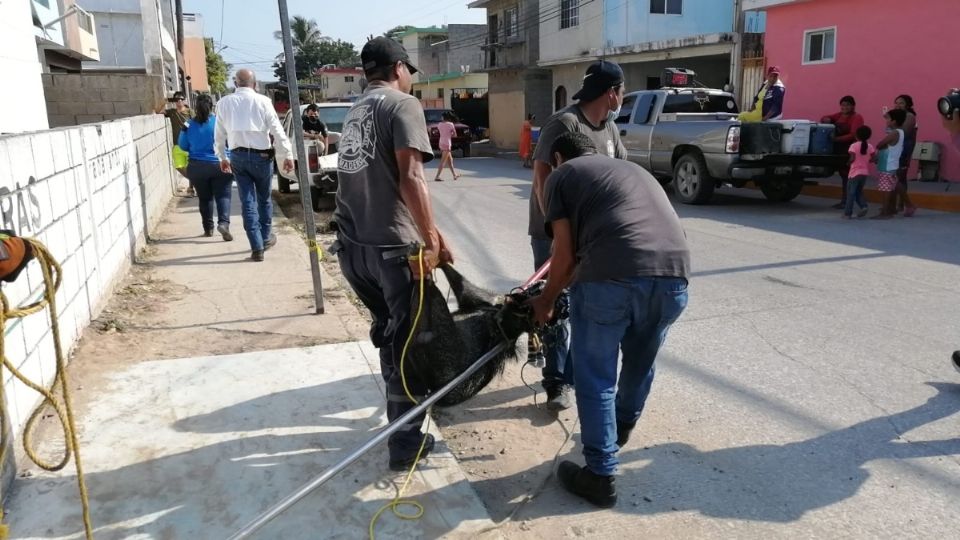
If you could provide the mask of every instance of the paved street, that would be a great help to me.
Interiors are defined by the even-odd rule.
[[[514,520],[524,525],[507,531],[510,538],[569,536],[606,537],[642,532],[647,537],[932,537],[955,534],[960,502],[960,375],[949,364],[949,354],[960,345],[960,256],[957,246],[960,215],[922,211],[913,219],[842,221],[830,200],[804,197],[785,205],[768,204],[757,191],[723,189],[711,207],[678,206],[692,248],[694,273],[688,310],[672,330],[658,367],[654,391],[635,437],[621,454],[624,465],[618,484],[622,499],[613,513],[596,511],[552,486],[521,510]],[[456,250],[457,262],[469,279],[500,293],[522,282],[533,270],[526,229],[530,172],[513,160],[480,158],[456,161],[465,174],[462,180],[431,184],[438,222]],[[497,521],[514,478],[510,475],[473,483]],[[566,447],[564,457],[581,460],[579,447]],[[502,386],[521,385],[512,369]],[[545,443],[556,449],[562,439]]]

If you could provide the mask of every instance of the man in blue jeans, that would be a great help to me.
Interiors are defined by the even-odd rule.
[[[274,150],[282,157],[284,171],[291,171],[294,167],[290,142],[268,97],[257,93],[255,74],[247,69],[241,69],[236,74],[234,80],[236,91],[220,100],[217,106],[217,118],[215,136],[215,148],[222,172],[234,174],[241,203],[244,227],[251,249],[251,260],[264,261],[264,251],[276,244],[276,236],[272,231],[272,183]],[[230,149],[229,158],[225,150],[228,144]]]
[[[565,489],[600,507],[613,507],[617,499],[613,475],[618,465],[617,452],[626,442],[641,413],[648,393],[650,371],[671,324],[677,320],[687,304],[687,278],[690,258],[685,236],[679,219],[659,183],[646,170],[633,163],[597,155],[593,142],[581,133],[566,133],[557,138],[551,149],[556,169],[547,180],[545,194],[545,230],[553,238],[551,271],[542,294],[531,301],[537,322],[543,324],[551,319],[556,299],[571,282],[571,353],[575,359],[574,382],[586,467],[564,460],[556,472]],[[617,379],[618,355],[622,351],[623,365]]]

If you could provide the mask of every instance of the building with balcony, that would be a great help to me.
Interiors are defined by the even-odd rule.
[[[766,32],[764,38],[764,54],[767,65],[779,65],[787,89],[784,105],[784,117],[817,119],[838,110],[841,96],[851,95],[856,99],[858,111],[875,134],[884,132],[883,107],[893,107],[897,95],[908,94],[913,98],[918,116],[918,141],[937,143],[948,148],[953,146],[941,124],[935,102],[951,88],[960,86],[956,70],[949,68],[952,55],[939,52],[943,46],[955,42],[953,25],[935,14],[953,14],[958,4],[955,0],[928,0],[906,8],[904,3],[894,0],[744,0],[744,9],[766,12]],[[941,152],[940,177],[960,182],[960,154],[951,150]],[[894,43],[888,35],[891,28],[895,28]],[[915,166],[908,175],[917,178]]]
[[[445,63],[440,66],[441,73],[423,77],[413,87],[414,95],[420,100],[424,108],[439,109],[451,109],[466,123],[476,128],[489,126],[488,75],[483,69],[484,55],[483,45],[487,35],[487,26],[482,24],[452,24],[447,27],[447,39],[430,46]]]
[[[449,33],[447,27],[427,27],[423,28],[411,28],[395,37],[403,44],[412,62],[418,69],[418,73],[413,76],[415,83],[424,80],[428,77],[444,73],[447,61],[445,48],[434,46],[447,42]]]
[[[551,69],[553,81],[553,105],[555,110],[569,104],[570,98],[579,88],[587,66],[598,59],[603,58],[617,62],[624,69],[626,90],[652,89],[659,88],[662,71],[668,67],[680,67],[695,70],[699,81],[708,86],[719,88],[730,81],[735,40],[734,27],[735,3],[731,0],[641,0],[624,2],[620,0],[540,0],[540,66]]]
[[[538,67],[540,52],[540,27],[541,11],[540,2],[536,0],[476,0],[467,5],[471,8],[482,8],[487,10],[487,35],[482,47],[484,52],[483,69],[488,75],[489,117],[490,138],[494,145],[503,148],[516,148],[519,143],[521,126],[527,114],[534,114],[541,123],[552,113],[551,86],[552,82],[550,70]]]
[[[95,17],[85,10],[74,0],[63,0],[59,3],[46,0],[32,0],[31,5],[34,22],[36,41],[40,59],[44,66],[44,72],[80,72],[82,61],[99,61],[99,46],[95,31]]]

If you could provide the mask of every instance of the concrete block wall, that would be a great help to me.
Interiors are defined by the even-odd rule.
[[[123,118],[151,113],[162,104],[165,99],[163,77],[139,73],[108,73],[84,72],[64,74],[43,74],[42,78],[50,127],[71,126]]]
[[[124,276],[150,229],[157,224],[172,197],[177,177],[169,158],[171,145],[166,119],[156,114],[105,123],[0,137],[0,226],[40,239],[62,265],[63,281],[57,297],[62,344],[67,351],[79,340],[82,330],[96,317],[118,281]],[[30,379],[49,386],[55,374],[55,357],[48,312],[9,322],[4,334],[5,355]],[[18,437],[29,414],[39,404],[39,396],[6,371],[3,381],[10,432]],[[33,262],[15,283],[2,285],[12,306],[32,302],[43,294],[44,286],[40,266]]]

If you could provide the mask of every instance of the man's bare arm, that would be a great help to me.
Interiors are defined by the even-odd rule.
[[[552,317],[553,310],[556,300],[562,292],[572,281],[576,265],[574,253],[575,249],[571,224],[568,218],[552,221],[553,242],[550,271],[544,289],[540,295],[532,300],[536,322],[546,324]]]
[[[551,165],[539,160],[534,160],[534,166],[533,189],[535,199],[542,213],[546,213],[545,204],[544,190],[547,177],[552,173],[553,169]]]
[[[436,267],[440,248],[440,236],[435,224],[430,197],[425,179],[422,154],[419,150],[411,148],[403,148],[395,151],[399,172],[399,187],[401,198],[408,209],[419,231],[424,244],[424,262],[425,270],[429,271]]]

